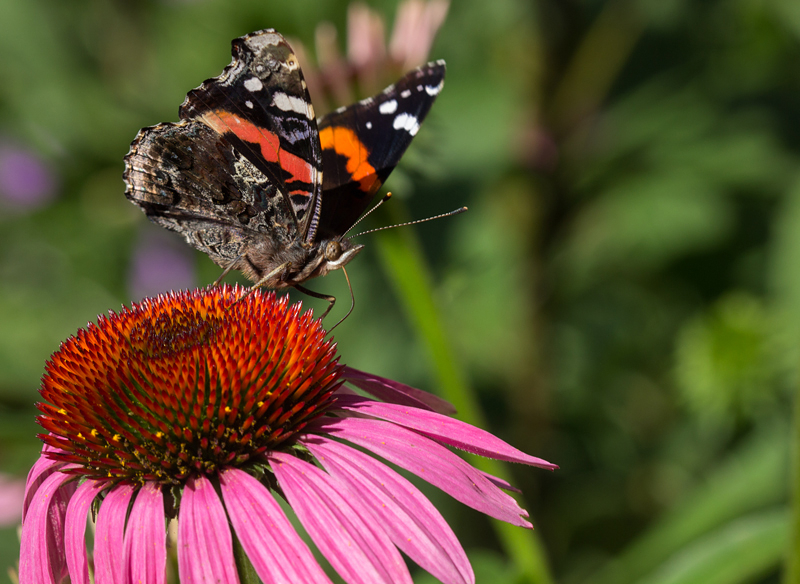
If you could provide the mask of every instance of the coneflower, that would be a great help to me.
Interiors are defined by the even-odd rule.
[[[276,498],[284,498],[322,554],[347,583],[411,582],[401,551],[445,584],[475,581],[464,551],[438,511],[411,483],[368,452],[426,480],[472,508],[515,525],[530,527],[526,513],[505,490],[509,485],[474,468],[451,451],[448,446],[489,457],[552,469],[556,466],[523,453],[486,432],[444,415],[447,405],[434,396],[399,383],[342,366],[319,320],[271,294],[225,286],[160,296],[102,318],[66,341],[47,363],[41,390],[42,455],[30,471],[26,488],[19,573],[21,584],[59,583],[68,575],[73,584],[89,584],[91,564],[95,583],[167,583],[167,556],[175,548],[179,581],[238,583],[244,554],[263,583],[330,582],[327,576],[283,512]],[[87,518],[95,521],[92,562],[86,544]],[[168,524],[176,521],[177,542],[168,543]]]

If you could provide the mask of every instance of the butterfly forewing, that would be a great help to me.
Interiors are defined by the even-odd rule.
[[[306,85],[296,57],[291,48],[280,34],[267,29],[232,41],[233,59],[220,76],[208,80],[188,94],[180,109],[181,119],[199,119],[221,134],[258,169],[276,185],[282,196],[286,197],[296,219],[301,237],[307,241],[314,241],[321,197],[321,152],[315,116]]]
[[[395,84],[386,88],[382,93],[322,117],[319,121],[319,131],[322,148],[324,201],[320,222],[321,237],[340,235],[349,228],[368,207],[375,194],[398,163],[413,139],[443,86],[446,66],[441,60],[411,71]]]

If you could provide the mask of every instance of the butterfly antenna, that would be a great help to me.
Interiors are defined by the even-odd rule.
[[[341,237],[345,237],[348,233],[385,202],[391,198],[392,194],[391,192],[387,192],[387,194],[374,206],[360,217]]]
[[[422,219],[396,224],[373,229],[359,233],[351,237],[350,239],[363,235],[393,228],[414,225],[442,218],[460,214],[468,210],[466,206],[446,213]]]
[[[332,332],[335,328],[345,320],[353,312],[355,303],[353,290],[351,284],[350,280],[345,268],[341,267],[342,270],[345,276],[348,286],[349,291],[351,296],[351,306],[347,314],[332,327],[328,329],[328,333]]]

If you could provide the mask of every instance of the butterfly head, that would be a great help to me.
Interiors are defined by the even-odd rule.
[[[310,264],[314,267],[308,278],[312,277],[323,276],[332,271],[342,268],[348,263],[363,249],[364,245],[352,243],[349,239],[342,238],[340,239],[335,238],[321,241],[318,246],[316,256]]]

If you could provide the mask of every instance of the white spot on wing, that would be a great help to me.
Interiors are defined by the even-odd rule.
[[[282,92],[274,92],[272,104],[284,111],[292,111],[305,116],[310,119],[312,119],[314,115],[312,110],[310,104],[303,99],[295,96],[291,96]]]
[[[244,86],[248,91],[253,92],[259,91],[264,87],[260,79],[256,77],[252,77],[244,81]]]
[[[397,109],[398,103],[397,105],[397,100],[393,99],[383,103],[379,105],[379,110],[381,114],[393,114]]]
[[[371,121],[367,121],[365,125],[367,129],[372,129],[372,123]]]
[[[248,108],[253,109],[254,107],[253,102],[249,100],[248,99],[245,103],[245,104]]]
[[[444,80],[442,79],[437,86],[425,86],[425,90],[428,95],[432,96],[436,96],[442,89],[444,84]]]
[[[403,98],[407,98],[411,95],[411,91],[407,89],[405,90],[403,90],[400,95]]]
[[[397,130],[405,129],[411,136],[415,136],[420,127],[417,118],[414,116],[404,112],[397,115],[393,122],[393,128]]]

